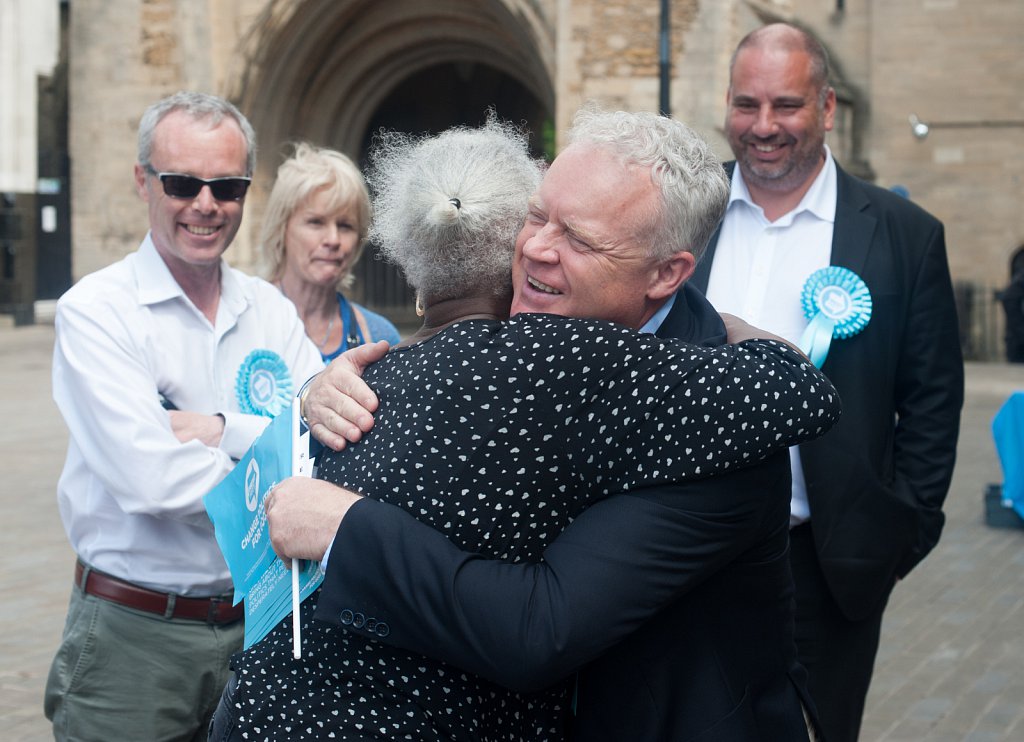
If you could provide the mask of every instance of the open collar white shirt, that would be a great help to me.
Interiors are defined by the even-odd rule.
[[[242,412],[234,389],[239,368],[251,351],[264,348],[279,354],[289,368],[294,390],[307,378],[323,368],[319,353],[306,334],[293,305],[270,284],[221,264],[221,294],[214,325],[185,296],[147,235],[137,252],[81,280],[58,301],[53,369],[53,395],[69,429],[68,455],[58,486],[58,507],[72,546],[82,560],[102,571],[154,589],[188,595],[217,595],[230,589],[231,580],[201,498],[227,474],[270,419]],[[181,410],[225,416],[225,430],[219,448],[210,448],[195,440],[182,444],[176,438],[159,400],[161,393]]]
[[[770,223],[761,208],[753,202],[738,165],[734,168],[729,204],[715,251],[706,296],[719,311],[736,315],[753,325],[777,334],[797,345],[808,323],[802,312],[801,295],[805,282],[812,273],[830,264],[837,198],[836,166],[827,145],[825,163],[805,195],[794,209]],[[793,499],[790,519],[794,524],[807,520],[810,516],[798,447],[790,448],[793,467]]]

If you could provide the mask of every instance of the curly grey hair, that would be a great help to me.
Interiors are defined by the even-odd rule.
[[[371,152],[367,180],[373,192],[374,220],[368,237],[386,257],[401,267],[409,284],[420,293],[442,298],[462,296],[470,287],[493,286],[496,294],[510,291],[510,274],[516,236],[523,223],[529,198],[539,185],[542,166],[529,155],[526,133],[513,126],[491,118],[479,129],[455,127],[433,137],[416,137],[394,132],[378,134]]]
[[[233,118],[238,124],[245,139],[247,152],[247,176],[251,176],[255,168],[256,158],[256,140],[254,130],[247,118],[229,101],[214,95],[188,91],[182,91],[159,100],[147,108],[140,120],[138,132],[138,163],[147,169],[152,169],[151,161],[154,133],[157,126],[168,114],[180,110],[197,120],[209,120],[211,127],[217,126],[225,117]]]
[[[704,139],[686,124],[651,112],[607,112],[589,104],[578,112],[568,133],[569,144],[605,148],[626,163],[650,169],[651,177],[661,194],[662,214],[639,235],[648,243],[648,255],[655,260],[667,259],[679,251],[690,251],[698,260],[724,216],[730,193],[730,183],[720,162]]]

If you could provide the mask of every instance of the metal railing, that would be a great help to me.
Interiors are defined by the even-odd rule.
[[[1006,362],[1006,356],[1004,340],[1005,328],[1005,315],[997,294],[1000,288],[988,283],[965,281],[958,281],[953,284],[959,317],[960,337],[965,360],[992,362]]]

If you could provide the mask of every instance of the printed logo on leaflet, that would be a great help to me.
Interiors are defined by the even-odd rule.
[[[260,477],[260,472],[259,465],[255,459],[251,459],[247,468],[245,479],[245,500],[247,508],[251,512],[255,511],[257,506],[258,501]]]

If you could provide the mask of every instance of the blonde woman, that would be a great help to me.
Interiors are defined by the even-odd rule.
[[[267,205],[261,237],[267,276],[295,306],[309,336],[317,346],[326,364],[348,348],[382,339],[396,345],[400,339],[398,331],[388,319],[348,300],[340,290],[352,284],[352,270],[361,254],[369,227],[371,209],[364,178],[351,160],[337,151],[301,143],[296,145],[294,154],[281,165]]]

